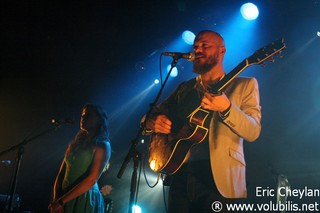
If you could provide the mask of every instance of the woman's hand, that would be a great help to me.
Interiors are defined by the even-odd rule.
[[[55,200],[55,201],[51,203],[48,207],[48,208],[50,211],[50,213],[63,213],[64,211],[63,205],[60,204],[59,200]]]

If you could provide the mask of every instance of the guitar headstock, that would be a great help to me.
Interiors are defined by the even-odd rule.
[[[255,52],[255,53],[248,58],[247,59],[248,64],[252,65],[253,64],[261,64],[267,60],[269,60],[273,62],[274,60],[273,56],[277,54],[280,54],[283,49],[286,48],[284,41],[284,38],[282,38],[278,40],[273,42],[262,48],[256,51]]]

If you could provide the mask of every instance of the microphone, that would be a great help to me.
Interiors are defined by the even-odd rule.
[[[167,56],[171,56],[176,59],[178,59],[183,58],[188,60],[189,61],[193,61],[195,58],[195,54],[192,52],[187,53],[173,52],[163,52],[163,55]]]
[[[74,119],[70,118],[65,118],[67,119],[59,120],[53,119],[52,118],[51,123],[56,125],[67,124],[74,124]]]

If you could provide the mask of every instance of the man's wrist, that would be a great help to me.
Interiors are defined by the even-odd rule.
[[[229,116],[231,108],[231,102],[229,106],[229,107],[225,110],[221,112],[219,112],[220,117],[223,119],[225,119]]]

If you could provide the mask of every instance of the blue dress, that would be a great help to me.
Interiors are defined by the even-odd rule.
[[[90,171],[90,167],[93,161],[94,153],[92,149],[88,148],[86,149],[79,149],[67,154],[64,159],[66,165],[66,169],[62,184],[62,191],[66,192],[71,189],[80,182],[86,174]],[[104,213],[104,200],[97,183],[95,183],[92,188],[83,194],[72,200],[66,203],[65,202],[64,211],[66,213]]]

